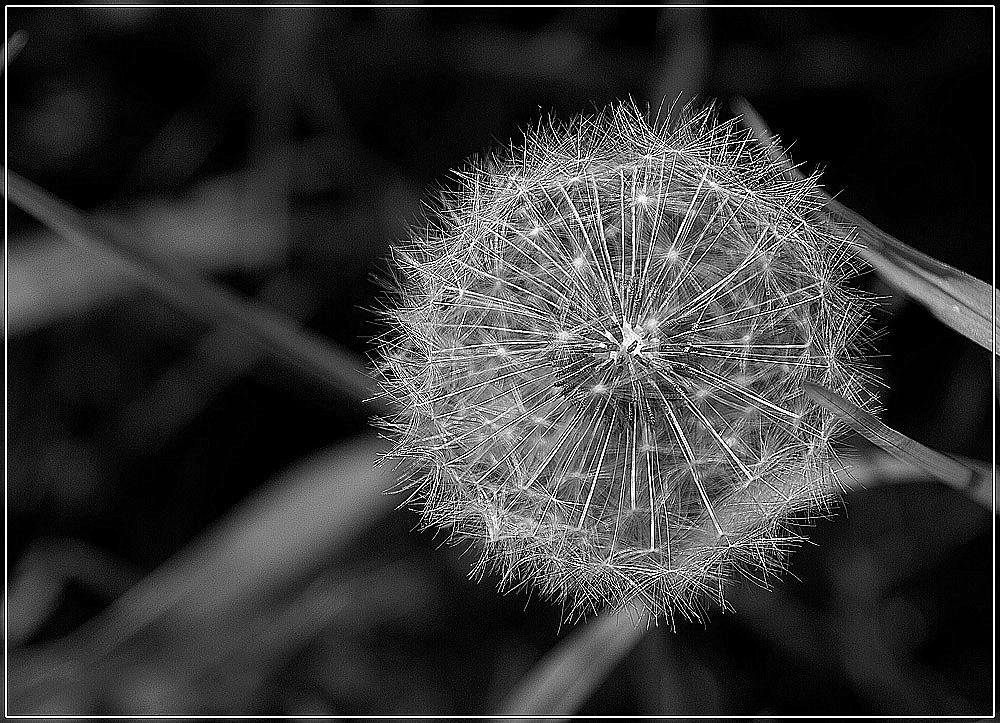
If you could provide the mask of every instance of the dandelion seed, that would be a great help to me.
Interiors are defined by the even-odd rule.
[[[710,601],[721,602],[724,581],[739,569],[761,577],[779,569],[784,553],[799,539],[789,525],[794,514],[823,511],[833,495],[833,417],[802,394],[804,382],[817,382],[863,405],[867,380],[856,358],[869,303],[844,282],[859,269],[849,238],[820,220],[817,180],[787,180],[770,156],[732,123],[717,123],[710,112],[682,113],[671,125],[657,125],[630,103],[620,103],[597,115],[530,131],[521,147],[472,165],[456,175],[459,185],[393,257],[398,265],[394,299],[385,313],[390,332],[379,356],[383,391],[397,411],[381,423],[397,444],[390,457],[414,459],[419,471],[400,482],[420,507],[423,525],[446,528],[454,542],[470,542],[480,554],[472,573],[496,572],[503,589],[529,586],[564,605],[567,617],[638,602],[660,617],[697,616]]]

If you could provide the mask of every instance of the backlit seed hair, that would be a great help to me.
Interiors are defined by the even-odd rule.
[[[855,350],[869,312],[869,302],[843,282],[858,270],[851,241],[824,222],[815,178],[792,180],[736,122],[719,123],[712,111],[686,112],[662,124],[626,102],[564,124],[551,121],[527,132],[523,144],[468,163],[408,241],[392,250],[394,295],[385,312],[388,330],[380,350],[381,386],[396,414],[382,422],[396,445],[389,458],[410,460],[403,486],[422,513],[422,525],[446,528],[452,541],[471,541],[480,556],[473,573],[498,572],[503,588],[529,586],[564,605],[568,618],[628,604],[668,619],[697,616],[708,602],[724,603],[721,584],[737,568],[761,580],[780,569],[785,551],[799,539],[789,521],[825,509],[833,494],[833,417],[803,395],[803,382],[816,382],[863,406],[872,404]]]

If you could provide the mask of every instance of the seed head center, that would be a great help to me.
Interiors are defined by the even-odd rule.
[[[658,345],[658,339],[651,338],[650,332],[639,325],[631,325],[627,320],[623,320],[621,327],[621,339],[617,351],[609,352],[609,356],[612,361],[627,360],[630,356],[644,359],[654,346]],[[616,341],[612,336],[608,334],[609,339]]]

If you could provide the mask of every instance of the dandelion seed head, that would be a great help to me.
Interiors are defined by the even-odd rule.
[[[591,116],[533,127],[520,147],[472,162],[454,176],[457,187],[442,195],[426,222],[393,251],[395,292],[385,311],[388,332],[378,358],[383,394],[396,408],[381,424],[397,445],[388,457],[411,459],[417,471],[401,481],[428,527],[445,527],[453,541],[470,543],[479,555],[472,574],[496,574],[503,589],[530,587],[563,604],[568,618],[637,602],[660,618],[697,617],[711,601],[721,604],[725,581],[739,570],[765,581],[780,570],[786,551],[800,540],[791,523],[801,515],[823,513],[833,496],[835,419],[802,394],[805,381],[819,383],[857,402],[867,403],[867,378],[858,358],[870,303],[844,282],[859,269],[848,237],[824,221],[815,178],[787,179],[769,154],[732,123],[718,123],[711,111],[681,113],[669,124],[656,124],[628,101]]]

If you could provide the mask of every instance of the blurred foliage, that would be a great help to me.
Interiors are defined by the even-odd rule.
[[[385,250],[418,215],[423,191],[466,157],[513,137],[543,111],[565,117],[628,95],[657,106],[662,98],[747,96],[800,160],[823,167],[828,190],[885,230],[925,253],[984,280],[991,278],[991,9],[394,9],[9,8],[8,28],[28,36],[8,75],[9,166],[78,206],[130,226],[153,248],[277,309],[349,350],[366,353],[377,330],[372,316]],[[365,416],[240,344],[170,310],[12,210],[9,222],[8,537],[11,713],[450,714],[495,712],[572,629],[559,626],[559,609],[466,580],[469,559],[428,534],[413,534],[414,516],[380,494],[391,483],[370,470],[375,457]],[[773,593],[735,585],[731,613],[713,615],[710,623],[651,629],[581,704],[584,714],[986,714],[993,682],[990,515],[964,497],[914,476],[889,486],[877,465],[834,520],[818,522]],[[934,449],[984,460],[992,456],[989,356],[869,275],[858,282],[886,297],[873,361],[884,383],[885,422]],[[345,520],[323,515],[342,488],[356,491]],[[287,468],[312,459],[307,483]],[[220,609],[175,602],[225,599]]]

